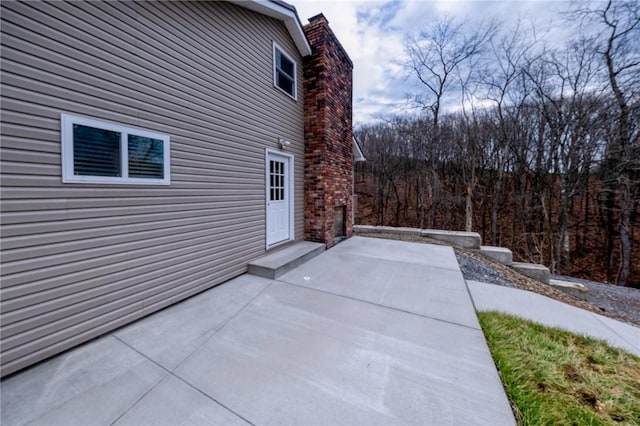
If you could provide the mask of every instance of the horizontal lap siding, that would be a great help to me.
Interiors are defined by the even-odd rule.
[[[0,290],[3,376],[245,272],[247,263],[265,252],[265,148],[277,148],[278,137],[293,142],[287,150],[295,156],[295,239],[303,238],[303,160],[302,61],[282,22],[222,2],[31,2],[2,2],[2,227],[2,286]],[[171,186],[61,184],[60,113],[80,115],[168,134],[171,138]],[[298,63],[298,102],[273,87],[272,41],[282,46]]]

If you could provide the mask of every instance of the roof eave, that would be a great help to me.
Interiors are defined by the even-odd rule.
[[[357,140],[355,136],[353,136],[352,140],[352,144],[354,159],[355,162],[361,162],[366,161],[366,160]]]
[[[285,3],[280,1],[264,0],[227,0],[239,6],[282,21],[290,34],[299,52],[303,57],[311,55],[311,48],[304,33],[303,28],[294,6]]]

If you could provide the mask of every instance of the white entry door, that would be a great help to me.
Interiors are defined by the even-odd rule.
[[[267,151],[267,171],[266,175],[267,181],[267,212],[266,216],[267,238],[267,246],[291,239],[291,219],[292,221],[290,177],[291,169],[291,157],[274,152]]]

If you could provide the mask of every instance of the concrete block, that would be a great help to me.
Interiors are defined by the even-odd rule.
[[[430,229],[424,229],[420,232],[422,236],[450,243],[462,248],[473,249],[480,249],[481,245],[481,235],[475,232],[438,230]]]
[[[479,252],[483,255],[488,257],[498,262],[508,266],[512,265],[513,261],[512,251],[506,248],[493,246],[480,246]]]
[[[587,300],[588,296],[588,289],[582,284],[564,281],[551,279],[549,285],[557,289],[573,296],[582,300]]]
[[[540,281],[549,285],[550,281],[550,270],[546,267],[544,265],[528,263],[517,262],[513,262],[511,266],[519,272],[527,276]]]
[[[400,227],[382,226],[360,225],[353,225],[353,231],[357,233],[363,234],[370,233],[388,233],[400,235],[410,235],[421,236],[421,230],[417,228]]]

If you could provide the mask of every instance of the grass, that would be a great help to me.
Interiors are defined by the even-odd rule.
[[[515,414],[519,425],[640,425],[640,358],[621,350],[608,346],[605,342],[554,328],[547,327],[509,315],[495,312],[481,312],[479,319]]]

